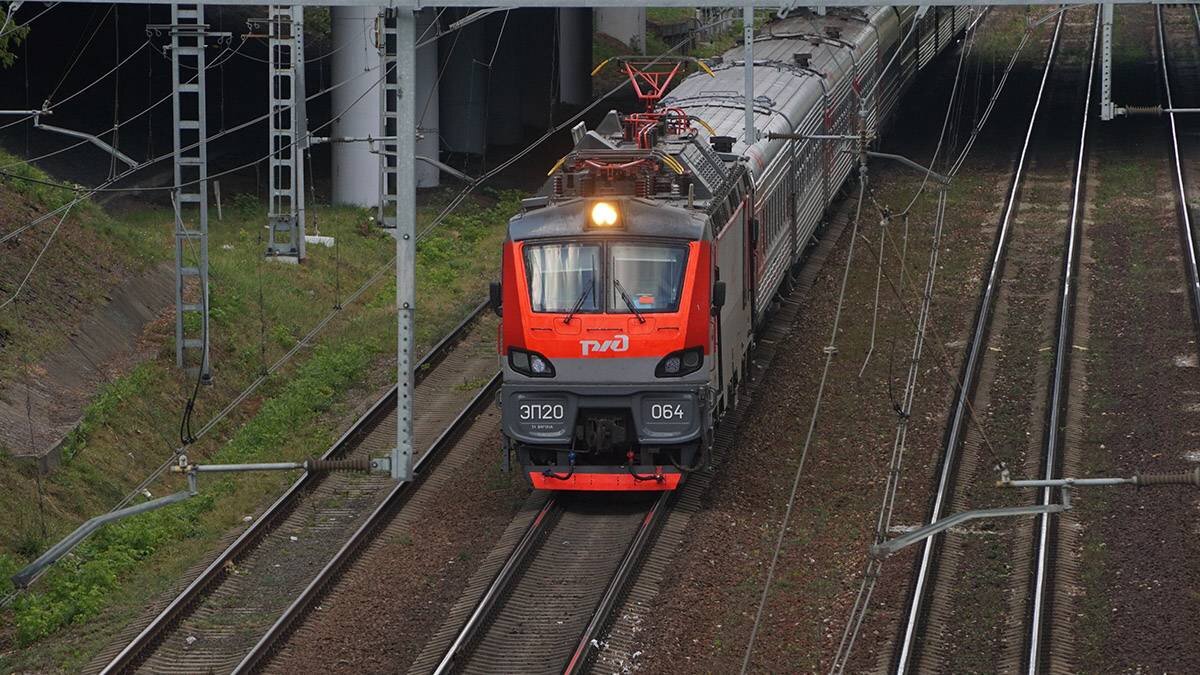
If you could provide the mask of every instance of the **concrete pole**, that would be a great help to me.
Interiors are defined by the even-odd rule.
[[[396,224],[396,274],[398,329],[397,360],[397,444],[392,456],[391,466],[392,478],[399,480],[411,480],[413,473],[413,382],[412,361],[415,301],[415,207],[416,191],[413,164],[406,159],[415,156],[415,55],[414,51],[415,19],[412,9],[395,9],[397,82],[399,86],[397,109],[397,154],[402,161],[397,179]]]
[[[379,8],[367,6],[336,6],[331,8],[331,41],[335,50],[332,59],[332,77],[335,82],[351,80],[332,92],[332,113],[336,118],[330,135],[338,137],[361,137],[377,135],[379,129],[380,87],[375,86],[380,76],[375,24]],[[332,170],[332,199],[334,203],[367,207],[376,206],[379,196],[379,162],[366,143],[338,143],[331,146]]]

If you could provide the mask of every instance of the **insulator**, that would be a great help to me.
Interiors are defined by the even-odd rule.
[[[312,458],[305,461],[306,470],[315,472],[348,471],[369,472],[371,467],[371,462],[369,458],[365,457],[358,458],[327,460]]]
[[[556,197],[563,197],[563,178],[562,174],[555,174],[553,181],[553,190]]]
[[[675,180],[677,181],[671,181],[670,186],[670,194],[674,197],[679,197],[681,194],[681,181]]]
[[[1134,476],[1137,486],[1169,485],[1190,485],[1200,487],[1200,467],[1189,471],[1184,471],[1175,473],[1157,474],[1141,474]]]
[[[1162,114],[1162,110],[1161,106],[1127,106],[1125,109],[1126,116],[1144,115],[1151,116],[1158,116]]]

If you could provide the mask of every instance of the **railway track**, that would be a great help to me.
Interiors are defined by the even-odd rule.
[[[1066,13],[1059,16],[1048,48],[1042,77],[1001,215],[994,248],[952,410],[929,521],[957,512],[1011,503],[982,487],[984,464],[1001,458],[978,422],[986,417],[995,440],[1018,465],[1010,468],[1018,474],[1055,478],[1061,469],[1082,212],[1088,128],[1099,21],[1098,11],[1085,26],[1066,27]],[[1062,659],[1050,656],[1048,627],[1055,624],[1068,603],[1056,603],[1057,519],[1045,515],[1034,520],[998,524],[991,535],[1011,533],[1010,543],[982,544],[969,538],[983,535],[952,531],[926,541],[920,552],[892,664],[896,672],[943,671],[966,667],[961,655],[973,649],[997,669],[1035,672]],[[981,601],[977,607],[966,606],[973,591],[960,573],[968,567],[985,576],[983,550],[993,551],[1005,545],[1015,561],[1012,572],[982,583],[1009,586],[1008,600]],[[1072,133],[1077,141],[1046,138],[1053,121],[1081,120]],[[983,622],[1001,629],[994,635],[973,635],[961,626]],[[1036,503],[1048,503],[1057,497],[1048,490],[1037,493]],[[1069,41],[1085,43],[1085,49],[1063,47]],[[1087,57],[1076,64],[1070,58],[1072,53]],[[1037,355],[1050,350],[1049,363]]]
[[[412,483],[394,484],[388,477],[345,474],[304,474],[225,549],[203,567],[194,580],[144,627],[132,627],[114,647],[97,657],[89,670],[111,673],[136,671],[159,672],[231,672],[252,656],[268,653],[269,636],[281,636],[336,574],[337,566],[350,558],[364,534],[396,509],[446,454],[471,418],[490,400],[498,380],[492,336],[495,323],[482,303],[422,358],[415,369],[417,412],[414,428],[417,448],[424,453],[417,464],[418,478]],[[395,443],[395,388],[374,404],[324,455],[325,459],[383,455]]]
[[[610,495],[534,496],[544,501],[506,557],[495,557],[483,566],[439,631],[433,636],[410,668],[411,673],[581,672],[589,663],[609,620],[650,542],[668,512],[672,494],[665,492],[652,495],[635,495],[615,501]]]
[[[1180,130],[1181,126],[1193,137],[1197,132],[1196,124],[1177,119],[1176,112],[1168,112],[1172,179],[1178,201],[1178,208],[1184,263],[1191,293],[1193,316],[1200,334],[1200,272],[1198,268],[1197,235],[1193,228],[1191,206],[1188,198],[1186,178],[1195,174],[1199,162],[1196,155],[1197,145],[1193,140],[1189,151],[1181,152]],[[1200,89],[1195,81],[1200,74],[1200,64],[1194,60],[1187,64],[1171,63],[1162,7],[1155,6],[1161,70],[1166,108],[1171,109],[1176,107],[1176,93],[1182,94],[1177,102],[1181,105],[1200,105]],[[1190,13],[1195,26],[1195,38],[1200,40],[1200,12],[1194,4],[1181,9]],[[1177,70],[1173,87],[1171,69]]]

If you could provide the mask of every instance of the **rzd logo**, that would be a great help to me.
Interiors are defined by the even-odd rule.
[[[592,353],[617,352],[623,352],[628,350],[629,346],[629,338],[624,335],[617,335],[612,338],[603,341],[595,340],[580,340],[582,356],[587,356]]]

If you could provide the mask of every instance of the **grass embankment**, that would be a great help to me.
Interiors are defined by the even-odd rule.
[[[202,497],[107,528],[81,546],[0,617],[0,670],[75,670],[230,530],[292,480],[294,475],[266,474],[202,482]],[[335,306],[393,258],[394,239],[368,226],[368,212],[352,208],[317,207],[310,210],[322,234],[336,236],[339,248],[310,247],[308,260],[301,266],[260,262],[265,208],[250,196],[240,196],[210,228],[213,386],[201,388],[194,417],[196,430],[289,349]],[[112,373],[84,411],[82,422],[66,441],[63,466],[39,480],[31,467],[0,452],[0,510],[9,515],[0,522],[0,593],[6,589],[10,572],[88,517],[108,510],[178,446],[180,412],[193,383],[174,367],[173,318],[167,312],[141,336],[156,348],[154,357],[123,373]],[[232,414],[188,450],[191,455],[218,462],[301,458],[322,452],[362,403],[395,378],[386,364],[394,357],[395,329],[394,281],[386,274]],[[465,205],[418,246],[418,347],[429,345],[480,299],[498,261],[504,221],[516,209],[516,194],[492,194]],[[91,284],[99,294],[59,317],[39,316],[36,290],[50,279],[69,285],[86,250],[71,264],[55,252],[56,240],[33,279],[32,293],[0,313],[23,327],[0,345],[0,357],[21,365],[67,345],[67,333],[106,290],[100,279]],[[171,260],[173,214],[162,208],[114,218],[84,204],[83,217],[71,216],[58,236],[82,230],[101,252],[148,267]],[[26,192],[24,218],[47,210],[64,195]],[[428,223],[449,195],[426,195],[417,220]],[[168,480],[151,487],[157,497],[181,488],[182,483]],[[15,195],[8,184],[0,186],[0,200]]]
[[[142,249],[123,239],[112,227],[112,221],[90,201],[82,201],[70,208],[55,240],[39,263],[41,270],[55,270],[59,273],[30,275],[19,299],[0,311],[0,381],[13,382],[24,372],[24,364],[35,362],[48,353],[66,346],[66,337],[59,328],[63,314],[101,302],[106,292],[123,277],[142,271],[149,260]],[[13,236],[2,245],[4,265],[0,265],[0,302],[7,301],[18,289],[61,214],[56,214],[22,232],[17,231],[42,215],[65,206],[75,200],[73,191],[0,175],[0,236]],[[43,172],[0,150],[0,168],[6,173],[32,180],[49,180]]]

